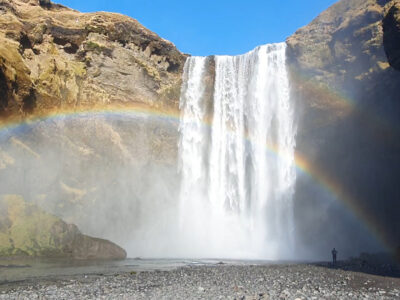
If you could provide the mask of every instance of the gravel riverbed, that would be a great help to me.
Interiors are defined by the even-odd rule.
[[[400,299],[400,278],[384,277],[327,268],[305,264],[253,265],[227,265],[221,264],[209,266],[188,266],[166,271],[154,271],[134,272],[105,275],[84,275],[64,277],[40,278],[25,280],[20,282],[4,283],[0,284],[0,299]]]

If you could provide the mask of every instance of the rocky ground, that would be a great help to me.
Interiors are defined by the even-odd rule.
[[[35,280],[0,285],[0,299],[151,299],[350,299],[395,299],[400,297],[400,278],[384,277],[302,264],[260,265],[225,265],[221,264],[209,266],[190,266],[168,271],[152,271],[107,275],[91,275]]]

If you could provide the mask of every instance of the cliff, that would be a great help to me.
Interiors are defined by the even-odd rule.
[[[143,27],[134,19],[118,14],[101,12],[97,13],[81,13],[49,1],[27,0],[0,0],[0,88],[2,92],[0,96],[0,116],[23,118],[32,114],[44,114],[49,111],[68,109],[91,108],[95,106],[125,106],[141,104],[156,107],[176,109],[178,104],[182,70],[186,56],[180,53],[173,44],[165,40]]]
[[[304,176],[298,177],[295,198],[296,236],[309,248],[324,254],[334,246],[340,248],[342,255],[367,248],[372,244],[364,227],[349,216],[351,211],[392,249],[400,245],[400,206],[397,200],[400,196],[397,180],[400,176],[400,100],[398,91],[400,84],[400,0],[341,0],[287,39],[287,59],[298,117],[297,151],[317,170],[314,175],[323,178],[326,184],[345,204],[339,205],[314,186],[316,181]],[[74,224],[93,235],[116,238],[118,243],[133,241],[128,247],[135,247],[132,236],[140,236],[140,224],[149,229],[155,218],[162,227],[178,196],[179,185],[176,172],[178,131],[176,119],[167,114],[163,120],[147,116],[124,118],[102,116],[44,121],[19,127],[0,136],[0,186],[3,194],[29,194],[32,202]],[[175,46],[145,28],[132,18],[112,13],[81,13],[46,0],[0,0],[0,120],[25,119],[43,114],[96,108],[142,106],[164,110],[178,110],[182,71],[186,56],[178,51]],[[154,216],[155,205],[164,214]]]
[[[12,195],[4,196],[0,199],[0,256],[30,256],[39,257],[43,256],[48,257],[70,257],[76,259],[125,259],[126,253],[123,249],[108,241],[87,236],[82,234],[75,225],[67,224],[60,219],[43,211],[36,206],[25,202],[21,197]]]
[[[388,102],[395,98],[399,81],[398,60],[400,56],[398,47],[399,23],[398,10],[400,6],[399,1],[377,0],[341,0],[324,12],[308,25],[300,29],[292,36],[287,39],[289,65],[292,70],[292,78],[299,83],[297,92],[301,94],[309,93],[304,99],[310,106],[321,110],[325,108],[336,109],[334,114],[340,117],[344,115],[343,108],[350,105],[346,101],[353,106],[380,99],[379,107],[386,98]],[[325,101],[329,92],[337,101]]]
[[[394,249],[400,245],[400,225],[398,216],[400,211],[397,179],[400,175],[400,106],[399,89],[400,83],[399,60],[400,23],[399,14],[400,2],[384,0],[341,0],[324,12],[308,25],[300,29],[292,36],[287,39],[288,48],[287,53],[294,95],[300,115],[297,142],[297,151],[306,157],[310,164],[323,171],[323,177],[338,198],[344,201],[341,208],[311,186],[310,180],[303,176],[298,179],[296,191],[296,214],[300,225],[297,230],[305,243],[323,251],[337,244],[345,253],[352,247],[364,251],[369,243],[362,238],[360,232],[370,231],[388,248]],[[350,216],[349,211],[356,215],[363,225],[355,225]],[[312,215],[303,208],[311,207],[322,213]]]
[[[161,38],[130,17],[112,13],[81,13],[50,1],[34,0],[0,0],[0,123],[21,124],[12,130],[3,126],[0,135],[0,195],[23,194],[29,206],[33,204],[47,213],[51,221],[43,224],[47,241],[39,242],[37,237],[31,240],[27,238],[31,232],[27,226],[21,229],[23,236],[27,239],[11,247],[9,243],[10,232],[6,231],[0,246],[3,255],[42,255],[71,256],[77,258],[90,258],[123,257],[114,244],[80,234],[78,229],[50,216],[55,215],[77,226],[86,233],[112,240],[128,249],[134,230],[144,216],[143,207],[155,205],[169,207],[160,200],[167,193],[163,177],[176,178],[177,127],[173,118],[152,118],[152,111],[178,110],[181,76],[186,55],[181,54],[172,43]],[[114,113],[68,118],[63,113],[97,110],[122,112],[132,107],[151,112],[142,114],[132,113],[127,117]],[[58,115],[59,111],[63,117],[40,120],[41,115]],[[54,246],[57,235],[69,238]],[[35,219],[35,229],[40,230],[39,219]],[[37,121],[25,123],[19,121],[32,119]],[[150,189],[155,184],[159,190]]]

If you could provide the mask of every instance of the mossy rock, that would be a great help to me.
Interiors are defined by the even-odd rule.
[[[100,54],[102,53],[107,56],[110,57],[112,56],[112,49],[110,49],[97,43],[92,41],[87,41],[84,47],[86,51],[94,52],[98,54]]]
[[[65,223],[59,218],[45,212],[38,207],[25,201],[22,197],[15,195],[7,195],[0,198],[0,256],[19,256],[42,257],[70,257],[78,259],[122,259],[126,257],[126,253],[123,249],[108,241],[83,235],[75,225]]]

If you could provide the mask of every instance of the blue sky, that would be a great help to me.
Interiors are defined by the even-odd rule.
[[[283,41],[299,28],[307,24],[323,11],[337,1],[333,0],[216,0],[121,0],[54,0],[54,2],[60,3],[83,12],[103,11],[118,12],[135,18],[146,27],[155,32],[160,36],[173,42],[180,51],[194,55],[204,55],[223,54],[234,55],[244,53],[261,44]]]

